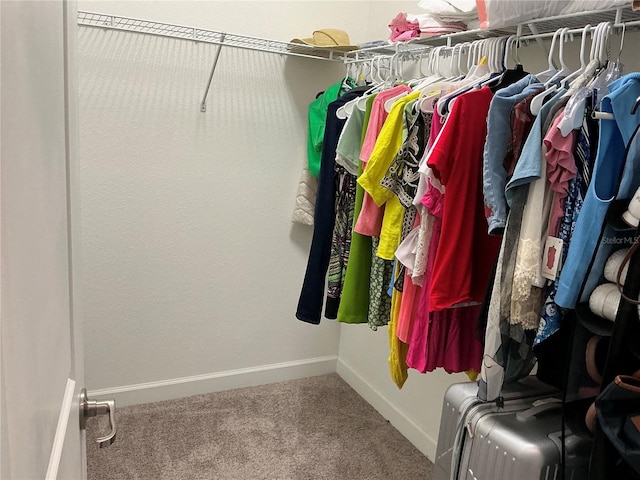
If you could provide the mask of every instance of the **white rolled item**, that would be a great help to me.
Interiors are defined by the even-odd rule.
[[[618,272],[623,261],[625,257],[629,251],[629,249],[622,249],[614,252],[608,259],[605,265],[604,271],[604,275],[607,280],[614,283],[617,281]],[[620,280],[620,284],[624,285],[626,278],[628,270],[628,262],[624,268]]]
[[[633,227],[637,227],[639,222],[640,216],[640,188],[638,188],[629,203],[628,208],[622,215],[623,220],[628,224]]]
[[[589,300],[589,307],[594,314],[611,321],[615,321],[621,297],[621,295],[616,284],[612,283],[606,283],[597,287],[592,293]]]

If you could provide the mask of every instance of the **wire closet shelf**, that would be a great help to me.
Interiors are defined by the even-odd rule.
[[[635,12],[628,6],[611,9],[586,11],[550,17],[534,19],[513,25],[491,30],[470,30],[433,37],[418,39],[411,42],[415,44],[441,46],[442,45],[451,46],[458,43],[469,42],[484,38],[514,35],[534,40],[538,35],[543,38],[551,36],[555,31],[566,27],[572,30],[578,30],[589,24],[594,26],[602,22],[611,22],[612,25],[621,27],[624,23],[629,29],[639,28],[640,18],[640,12]]]
[[[561,28],[568,27],[573,33],[588,24],[594,26],[601,22],[610,22],[615,29],[624,27],[627,31],[640,29],[640,12],[635,12],[629,7],[619,7],[615,9],[583,12],[547,18],[535,19],[512,26],[493,30],[474,30],[419,39],[407,42],[360,49],[348,52],[262,38],[149,20],[85,11],[78,11],[77,23],[81,26],[145,34],[213,44],[218,46],[204,96],[201,103],[201,112],[206,111],[206,99],[222,46],[293,56],[348,63],[364,61],[381,56],[391,56],[399,53],[419,55],[432,48],[442,46],[452,47],[454,45],[486,38],[505,36],[516,36],[524,40],[536,40],[540,42]]]
[[[615,9],[582,12],[554,17],[536,19],[511,26],[493,30],[472,30],[418,39],[407,42],[367,48],[346,52],[250,36],[180,25],[128,17],[84,11],[78,11],[78,24],[83,26],[147,34],[259,51],[271,53],[333,61],[363,60],[376,55],[389,55],[399,52],[418,52],[437,46],[450,46],[460,43],[486,38],[515,35],[531,39],[548,37],[560,28],[578,29],[587,24],[595,25],[601,22],[611,22],[615,27],[624,25],[630,30],[640,28],[640,13],[632,11],[630,7],[620,7]]]
[[[343,61],[345,53],[340,51],[304,45],[218,31],[141,19],[84,11],[78,11],[78,25],[106,29],[146,34],[193,41],[252,50],[264,52],[334,61]]]

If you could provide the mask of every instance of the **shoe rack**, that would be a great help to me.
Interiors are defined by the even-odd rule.
[[[611,329],[608,353],[604,370],[602,374],[602,388],[614,381],[616,375],[632,375],[640,369],[640,319],[638,313],[638,306],[629,302],[622,298],[619,303],[617,315]],[[630,468],[618,453],[604,433],[600,425],[596,423],[590,466],[589,480],[602,480],[614,478],[635,479],[640,479],[640,475]],[[628,297],[637,299],[640,293],[640,249],[632,255],[622,293]],[[626,207],[628,200],[614,201],[609,210],[607,221],[615,228],[625,227],[620,221],[620,214]],[[639,238],[640,228],[626,227],[631,242]]]

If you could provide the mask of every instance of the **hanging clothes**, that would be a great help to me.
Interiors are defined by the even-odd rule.
[[[356,183],[356,197],[354,209],[354,219],[350,254],[345,275],[342,297],[337,315],[337,320],[346,323],[368,323],[370,293],[370,277],[372,265],[372,240],[370,236],[362,235],[355,230],[355,223],[361,210],[364,196],[364,191],[360,185]],[[375,94],[367,98],[361,128],[359,145],[350,152],[346,150],[345,146],[339,143],[337,151],[338,155],[342,155],[350,163],[356,164],[358,176],[363,172],[360,158],[361,147],[366,134],[375,96]]]
[[[487,221],[489,225],[488,230],[489,234],[501,234],[506,224],[507,210],[507,202],[504,194],[508,174],[508,170],[504,165],[505,160],[509,153],[512,132],[511,121],[511,113],[516,104],[533,94],[539,92],[543,86],[533,75],[528,75],[518,81],[496,92],[491,101],[487,121],[487,140],[484,145],[483,158],[483,189],[486,206],[490,211]]]
[[[640,113],[631,116],[629,106],[640,94],[640,74],[631,74],[612,83],[600,109],[614,114],[615,120],[603,124],[600,133],[587,105],[580,126],[566,133],[566,125],[576,125],[573,116],[563,123],[570,99],[594,77],[599,63],[594,59],[568,88],[557,87],[534,116],[530,107],[545,87],[521,68],[501,77],[470,77],[461,82],[438,81],[425,96],[402,84],[368,95],[364,111],[356,106],[346,122],[333,118],[338,107],[363,93],[346,93],[328,106],[312,246],[297,313],[299,319],[319,324],[325,280],[328,271],[325,317],[348,323],[367,323],[373,331],[387,326],[390,377],[400,389],[406,383],[409,367],[423,373],[441,368],[448,372],[466,372],[471,379],[480,374],[480,399],[495,400],[504,385],[530,374],[536,362],[536,353],[543,354],[541,369],[545,376],[554,357],[547,354],[544,344],[559,331],[565,313],[601,279],[600,263],[611,249],[598,240],[604,225],[604,213],[613,197],[628,195],[640,184],[640,169],[623,158],[624,147],[640,122]],[[543,250],[550,235],[563,243],[555,255],[561,259],[555,278],[543,271]],[[629,143],[629,158],[638,154],[640,136]],[[449,112],[440,118],[440,103],[445,102]],[[594,258],[592,270],[581,257]]]
[[[343,287],[344,280],[350,252],[352,235],[352,226],[354,219],[356,188],[356,176],[351,174],[341,165],[335,163],[335,171],[336,193],[335,204],[336,214],[331,245],[331,253],[328,271],[328,282],[325,310],[325,317],[329,319],[336,319]]]
[[[328,116],[328,106],[355,85],[351,79],[347,79],[339,82],[328,87],[325,91],[320,93],[314,101],[308,106],[308,122],[307,149],[308,169],[311,175],[317,178],[319,175],[325,136],[325,128]]]
[[[593,110],[590,101],[586,104],[582,125],[577,136],[574,159],[576,166],[576,177],[570,182],[568,195],[564,207],[564,215],[560,224],[557,236],[563,243],[562,250],[560,254],[564,260],[567,256],[569,247],[577,219],[581,211],[590,180],[596,153],[598,133],[598,124],[591,114]],[[566,310],[556,305],[555,300],[559,280],[559,276],[545,288],[546,297],[536,338],[534,342],[534,349],[539,360],[546,361],[548,356],[535,347],[545,341],[560,329]],[[550,365],[558,365],[556,361],[552,360]]]
[[[451,307],[457,304],[482,301],[492,267],[498,253],[500,240],[488,236],[482,194],[482,155],[486,134],[486,121],[477,119],[486,119],[493,94],[488,86],[459,96],[455,101],[448,118],[427,160],[427,164],[446,189],[440,246],[435,259],[431,289],[430,310],[435,311]]]
[[[381,92],[377,94],[373,104],[365,138],[362,146],[360,158],[363,163],[363,174],[366,172],[370,158],[374,150],[382,129],[388,116],[385,106],[386,101],[403,93],[407,93],[412,90],[406,85],[400,85]],[[380,206],[376,204],[365,188],[365,194],[363,198],[363,206],[356,222],[355,231],[364,235],[375,237],[379,237],[382,229],[383,210]],[[379,257],[389,260],[393,255],[385,257]]]
[[[615,197],[626,198],[630,197],[635,187],[640,184],[640,167],[634,162],[624,162],[625,148],[640,120],[640,111],[631,116],[630,107],[640,95],[640,73],[631,73],[617,80],[609,86],[610,93],[603,98],[601,104],[601,111],[613,113],[615,120],[601,123],[598,150],[591,182],[579,217],[574,232],[573,237],[561,275],[555,299],[557,304],[565,308],[574,308],[578,300],[583,281],[587,280],[581,301],[585,301],[598,283],[606,260],[611,252],[611,245],[602,244],[598,246],[601,231],[608,206]],[[629,158],[637,158],[638,146],[635,141],[630,148]],[[586,279],[590,263],[584,260],[589,259],[596,255],[591,271],[592,275]],[[610,228],[605,228],[604,235],[615,236]]]
[[[487,316],[479,396],[482,400],[493,401],[499,396],[504,383],[517,380],[529,374],[535,364],[533,349],[535,334],[533,325],[537,326],[540,315],[539,307],[534,309],[530,330],[526,329],[526,322],[522,318],[524,312],[530,311],[529,305],[542,304],[542,292],[533,282],[537,277],[539,257],[535,248],[530,246],[540,244],[544,222],[546,184],[545,167],[541,161],[543,154],[541,149],[543,124],[551,108],[560,98],[564,89],[544,104],[532,125],[513,169],[513,174],[505,185],[504,196],[510,209],[507,219],[507,229],[502,241],[501,250],[488,307],[485,311]],[[530,263],[523,269],[523,252],[529,253]],[[535,183],[530,187],[530,181]]]
[[[345,122],[336,116],[336,110],[347,102],[360,96],[366,91],[366,87],[359,87],[346,93],[337,100],[329,104],[327,111],[327,119],[324,138],[314,221],[314,231],[304,280],[296,312],[296,316],[299,320],[314,324],[320,323],[324,295],[325,281],[331,253],[331,242],[335,221],[335,199],[336,195],[335,172],[335,151],[340,134]]]
[[[544,133],[544,124],[554,106],[567,91],[563,88],[543,105],[534,121],[511,179],[507,184],[505,192],[507,200],[513,208],[514,198],[524,195],[524,208],[516,226],[518,232],[515,261],[507,281],[511,283],[510,303],[504,303],[510,306],[510,323],[528,329],[537,329],[540,317],[540,306],[543,300],[541,288],[546,284],[541,274],[542,249],[547,236],[547,230],[550,208],[553,198],[546,175],[546,160],[543,141]]]

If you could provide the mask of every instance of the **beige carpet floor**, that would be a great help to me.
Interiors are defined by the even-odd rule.
[[[332,374],[258,387],[239,389],[149,404],[117,408],[118,438],[112,446],[99,450],[93,441],[108,427],[103,419],[90,421],[87,438],[88,480],[202,480],[429,480],[432,463],[338,376]]]

